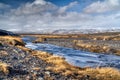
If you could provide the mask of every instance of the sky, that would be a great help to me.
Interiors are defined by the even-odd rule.
[[[33,31],[36,32],[42,30],[47,30],[66,29],[120,29],[120,0],[0,0],[0,29],[2,29],[12,31],[17,31],[24,32],[29,31],[29,32]]]

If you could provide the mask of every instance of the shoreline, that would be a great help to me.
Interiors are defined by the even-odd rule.
[[[51,80],[55,79],[56,80],[61,79],[65,79],[70,80],[68,79],[73,79],[80,80],[78,79],[84,80],[82,79],[94,80],[92,79],[99,80],[107,80],[105,79],[111,80],[115,80],[113,79],[119,80],[120,78],[120,74],[119,70],[111,68],[105,67],[107,68],[94,68],[96,69],[90,68],[82,68],[73,66],[69,64],[62,58],[61,57],[52,55],[46,52],[34,50],[29,49],[19,44],[18,46],[18,37],[17,39],[13,38],[9,38],[7,37],[7,41],[8,41],[8,39],[12,39],[9,41],[16,41],[16,43],[11,45],[10,43],[10,47],[8,43],[7,45],[6,42],[5,42],[6,43],[1,45],[3,45],[3,51],[5,51],[6,52],[1,52],[1,58],[4,58],[5,55],[6,55],[5,59],[3,59],[2,63],[0,64],[3,66],[4,70],[5,71],[0,72],[1,73],[3,73],[1,77],[5,78],[6,79],[8,78],[8,74],[9,76],[11,72],[12,74],[12,71],[16,71],[9,78],[14,79],[14,78],[18,79],[27,78],[34,79],[38,79],[38,77],[42,78],[46,80]],[[17,59],[16,62],[19,62],[17,65],[21,64],[21,69],[12,65],[15,65],[12,63],[13,59]],[[35,64],[31,64],[31,66],[28,65],[30,64],[26,64],[24,61],[26,61],[26,59],[28,60],[27,63],[29,62],[29,59],[33,59],[33,62],[37,63]],[[10,66],[6,61],[8,58],[11,61],[8,63],[12,64]],[[38,67],[32,67],[29,73],[29,68],[33,65]],[[41,64],[38,64],[35,60],[40,61]],[[25,74],[22,73],[24,73],[24,69],[23,66],[27,66],[25,68]],[[24,56],[19,54],[24,54],[25,57],[23,57],[21,56]],[[46,67],[42,67],[42,65],[46,65]],[[35,74],[34,75],[34,71],[36,72],[37,69],[37,73]],[[19,76],[21,75],[25,75],[23,77]],[[13,57],[13,53],[15,58],[11,58]],[[21,57],[20,61],[18,58],[20,57]],[[34,68],[35,70],[32,72],[31,72]],[[16,74],[18,74],[17,76],[13,76]],[[21,62],[22,59],[24,63]],[[2,64],[6,64],[6,66],[4,65],[2,65]],[[44,75],[45,76],[40,76],[40,75]],[[5,49],[5,45],[6,44],[6,46],[6,48]],[[5,40],[3,41],[6,41],[6,38]],[[39,76],[36,75],[40,74],[39,75]],[[3,61],[5,60],[5,62]],[[20,39],[19,40],[20,42]],[[102,75],[104,76],[101,76]]]
[[[65,34],[63,35],[51,35],[53,34],[45,35],[42,34],[38,35],[39,34],[35,35],[28,35],[27,33],[27,36],[31,36],[32,38],[32,36],[36,38],[37,39],[32,42],[35,43],[46,43],[55,45],[60,46],[71,48],[83,50],[92,52],[97,53],[112,54],[118,55],[119,57],[120,53],[120,49],[119,51],[120,47],[119,43],[120,37],[119,32],[115,32],[117,33],[104,33],[88,34],[82,34],[72,35],[74,34],[70,35]]]

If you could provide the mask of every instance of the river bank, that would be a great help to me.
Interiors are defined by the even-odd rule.
[[[73,79],[80,80],[87,80],[85,79],[92,80],[119,80],[120,78],[120,74],[119,70],[111,68],[105,67],[107,68],[94,68],[96,69],[90,68],[82,68],[74,66],[71,65],[66,62],[64,58],[53,55],[43,51],[39,51],[30,49],[25,47],[25,46],[18,44],[18,40],[14,38],[10,38],[6,39],[8,40],[9,39],[11,39],[10,42],[9,41],[6,45],[6,41],[4,44],[3,42],[7,40],[2,41],[1,43],[0,58],[1,63],[0,64],[1,67],[0,72],[1,76],[0,77],[2,79],[12,80],[13,79],[22,80],[20,79],[37,80],[69,80]],[[14,41],[15,39],[16,43],[14,42],[16,44],[11,44],[11,41]]]
[[[120,38],[120,33],[118,32],[110,32],[106,33],[102,33],[88,34],[69,34],[63,35],[65,34],[61,35],[63,34],[59,35],[61,34],[57,35],[59,34],[54,35],[56,34],[42,35],[42,34],[40,35],[36,34],[38,35],[33,34],[35,35],[25,35],[25,34],[21,36],[29,36],[33,37],[32,36],[36,37],[36,40],[33,41],[33,43],[44,43],[51,44],[55,45],[60,46],[71,48],[78,49],[86,51],[88,51],[96,53],[100,53],[111,54],[120,55],[120,44],[119,46],[120,40],[119,42]]]

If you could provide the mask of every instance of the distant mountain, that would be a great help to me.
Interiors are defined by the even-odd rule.
[[[65,29],[60,29],[56,30],[51,30],[53,31],[47,30],[49,31],[45,30],[40,32],[40,33],[44,33],[57,34],[83,34],[81,33],[86,34],[91,33],[95,33],[108,32],[120,32],[120,29],[111,29],[103,30],[99,29],[101,30],[97,29],[69,29],[71,30]]]
[[[8,35],[13,36],[17,36],[19,35],[12,32],[4,30],[1,30],[0,28],[0,36],[8,36]]]
[[[21,33],[34,34],[83,34],[96,33],[109,32],[120,32],[120,29],[55,29],[57,30],[49,29],[45,29],[41,30],[39,30],[35,31],[37,30],[27,31],[23,32],[25,31],[20,32],[16,32],[16,33],[21,34]]]
[[[97,30],[89,29],[73,29],[69,30],[63,29],[59,29],[61,30],[56,30],[51,33],[56,34],[74,34],[87,33],[94,33],[99,32]]]

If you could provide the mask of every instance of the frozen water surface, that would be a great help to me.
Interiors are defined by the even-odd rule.
[[[94,53],[78,50],[76,50],[71,48],[67,48],[63,47],[50,44],[34,43],[33,43],[26,38],[22,39],[25,41],[27,39],[26,44],[26,47],[36,50],[40,50],[45,51],[50,53],[54,53],[52,54],[62,56],[66,59],[66,61],[73,65],[83,67],[112,67],[120,69],[120,56],[113,55],[109,54],[110,55],[106,54]]]

